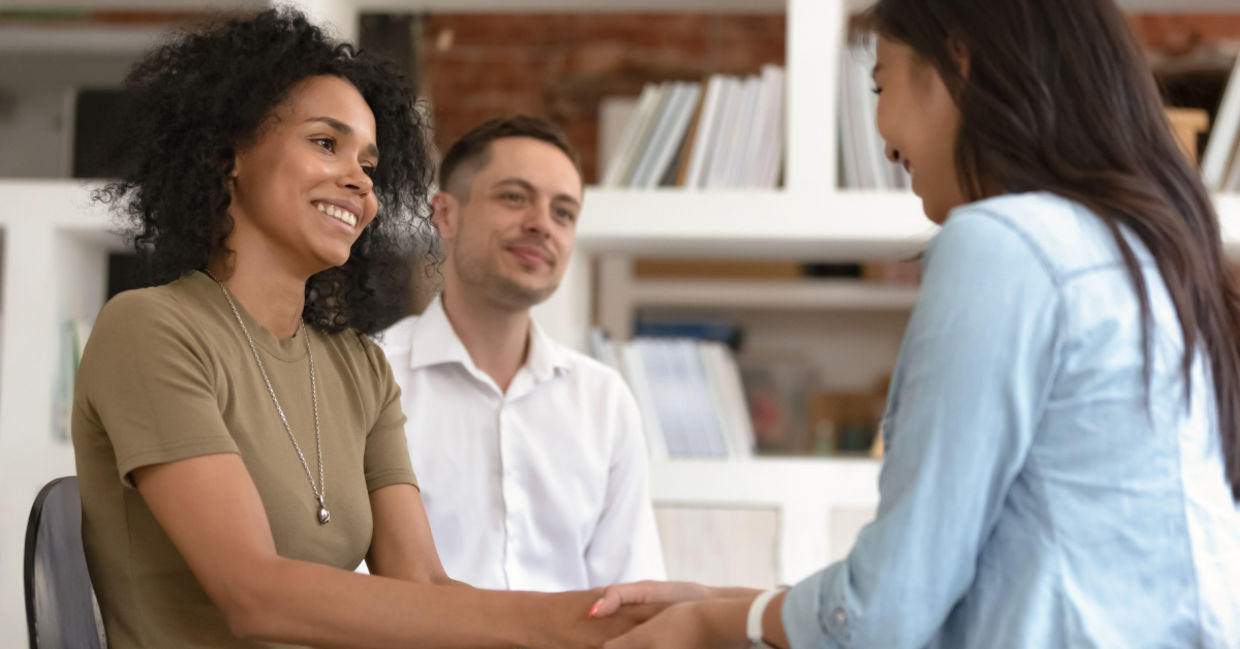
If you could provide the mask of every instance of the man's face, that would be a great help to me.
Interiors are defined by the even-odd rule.
[[[582,179],[568,156],[552,144],[528,137],[501,138],[490,143],[489,160],[468,179],[468,195],[460,191],[437,196],[435,220],[447,253],[446,260],[467,291],[479,291],[491,301],[510,308],[527,309],[551,296],[562,278],[574,245],[576,225],[582,202]]]

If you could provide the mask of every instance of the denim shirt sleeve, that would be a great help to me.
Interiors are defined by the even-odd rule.
[[[1062,298],[1052,271],[1041,251],[1016,226],[995,214],[965,207],[954,212],[927,250],[923,285],[902,345],[883,424],[887,452],[879,481],[880,503],[875,520],[861,531],[850,555],[794,586],[785,600],[781,615],[793,649],[872,647],[919,649],[928,644],[972,583],[981,548],[996,523],[1009,487],[1022,468],[1049,393],[1055,367]]]

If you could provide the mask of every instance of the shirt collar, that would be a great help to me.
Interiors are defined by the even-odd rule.
[[[459,363],[473,373],[480,372],[453,328],[444,310],[441,296],[437,295],[429,304],[410,332],[410,369],[418,369],[440,364]],[[535,322],[531,321],[529,351],[524,368],[532,374],[535,381],[540,383],[552,379],[557,370],[568,370],[570,366],[569,360],[563,349],[551,340]]]
[[[410,331],[410,369],[416,369],[449,363],[459,363],[476,372],[476,368],[463,344],[455,332],[443,308],[441,298],[437,295],[427,306]]]
[[[569,360],[563,348],[550,339],[536,323],[531,319],[529,350],[526,361],[526,366],[531,372],[537,382],[541,383],[553,378],[557,370],[566,371],[570,368]]]

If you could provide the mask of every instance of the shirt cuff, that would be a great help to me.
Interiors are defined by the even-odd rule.
[[[807,578],[788,591],[781,610],[781,616],[791,649],[846,649],[853,646],[857,607],[847,601],[845,591],[838,582],[846,577],[847,567],[846,562],[838,562]]]

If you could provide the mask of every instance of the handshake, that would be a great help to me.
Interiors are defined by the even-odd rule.
[[[744,588],[716,588],[688,582],[642,581],[586,591],[547,595],[545,624],[537,625],[541,630],[539,646],[566,649],[743,649],[752,646],[747,621],[756,599],[762,595],[762,591]],[[756,611],[758,629],[764,629],[763,637],[777,647],[788,647],[778,616],[783,597],[780,593],[765,602],[757,602],[764,610]]]

